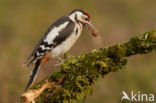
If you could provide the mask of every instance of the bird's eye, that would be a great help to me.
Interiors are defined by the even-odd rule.
[[[83,18],[87,21],[89,21],[89,18],[85,17],[87,18]]]

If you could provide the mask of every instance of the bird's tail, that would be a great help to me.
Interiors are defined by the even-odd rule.
[[[25,89],[26,92],[29,87],[30,87],[34,80],[40,67],[40,61],[42,60],[37,60],[33,69],[30,75],[30,76],[29,80]]]

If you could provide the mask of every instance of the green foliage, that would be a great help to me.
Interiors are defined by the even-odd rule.
[[[149,32],[145,32],[144,34],[134,36],[128,41],[124,43],[111,46],[107,48],[102,48],[98,50],[93,50],[91,53],[87,54],[83,54],[77,57],[71,56],[62,64],[60,72],[57,72],[46,78],[46,80],[50,81],[54,81],[58,83],[54,85],[49,89],[45,90],[38,99],[36,100],[41,102],[56,103],[74,103],[79,99],[86,95],[91,93],[91,90],[94,83],[101,77],[102,77],[110,72],[113,72],[118,71],[126,66],[127,61],[126,57],[127,57],[138,54],[145,54],[151,52],[156,49],[156,30],[153,30]],[[38,87],[43,84],[45,80],[44,80],[37,84],[38,85],[34,88]],[[67,54],[66,57],[67,59]]]

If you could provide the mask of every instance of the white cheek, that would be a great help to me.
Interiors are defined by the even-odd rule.
[[[84,23],[85,21],[83,17],[79,17],[81,18],[79,20]]]

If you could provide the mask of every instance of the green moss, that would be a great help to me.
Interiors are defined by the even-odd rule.
[[[62,73],[60,72],[54,72],[56,73],[52,73],[54,74],[50,76],[50,79],[56,81],[60,81],[58,80],[62,77]]]

